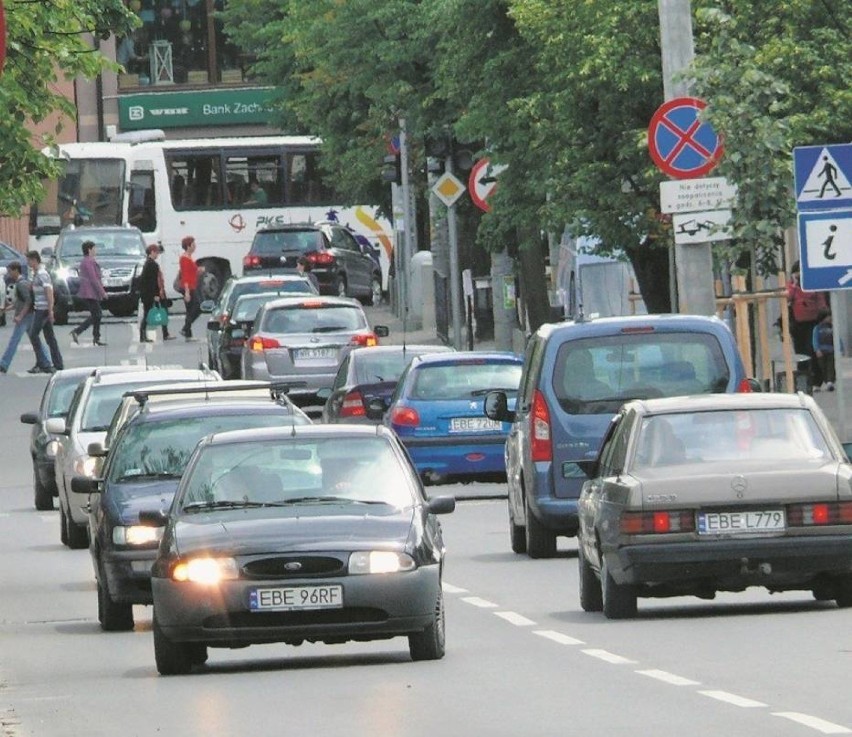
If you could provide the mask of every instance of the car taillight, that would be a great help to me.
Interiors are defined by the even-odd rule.
[[[551,430],[549,410],[544,397],[540,390],[535,390],[531,412],[531,445],[532,461],[552,461],[552,451]]]
[[[819,503],[790,505],[787,509],[787,522],[789,526],[794,527],[847,524],[852,524],[852,502],[841,502],[837,503]]]
[[[372,347],[378,345],[378,339],[376,335],[372,333],[367,334],[361,334],[354,336],[351,340],[349,344],[364,347]]]
[[[326,252],[315,252],[307,254],[307,258],[312,264],[319,265],[328,265],[335,262],[335,256]]]
[[[263,336],[255,336],[250,339],[249,346],[249,350],[254,351],[264,351],[266,350],[280,348],[280,344],[277,340]]]
[[[344,397],[340,408],[339,417],[362,417],[366,415],[366,410],[361,393],[357,391],[350,391]]]
[[[674,511],[660,511],[643,513],[637,512],[626,512],[621,515],[620,522],[620,533],[625,534],[663,534],[668,533],[691,532],[695,529],[694,515],[691,511],[681,510]]]
[[[243,259],[243,267],[256,267],[260,266],[260,256],[248,254]]]
[[[737,393],[753,393],[752,383],[746,378],[740,381],[736,389]]]
[[[419,413],[414,409],[410,407],[397,407],[392,410],[390,419],[392,425],[412,427],[417,427],[420,423]]]

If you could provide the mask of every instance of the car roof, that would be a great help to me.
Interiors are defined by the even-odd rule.
[[[258,230],[257,233],[278,232],[292,231],[294,230],[298,231],[311,230],[318,231],[324,226],[335,225],[341,227],[340,223],[336,223],[328,221],[315,221],[313,222],[300,222],[267,226]]]
[[[541,326],[537,332],[539,336],[547,338],[554,335],[581,331],[588,336],[606,334],[625,329],[629,330],[645,326],[654,328],[661,327],[675,328],[686,331],[692,330],[705,332],[723,329],[728,330],[727,325],[716,316],[669,314],[649,314],[594,318],[589,318],[579,321],[568,321],[556,323],[547,323]]]
[[[351,298],[331,296],[311,295],[306,294],[283,297],[270,301],[263,305],[263,310],[272,310],[281,307],[289,307],[298,306],[300,303],[309,302],[315,305],[319,303],[326,305],[334,306],[361,307],[357,300]]]
[[[425,366],[438,364],[443,365],[459,365],[477,363],[483,361],[493,361],[522,364],[523,358],[511,352],[495,351],[467,351],[465,352],[453,352],[433,353],[419,356],[415,358],[416,366]]]
[[[220,445],[247,442],[280,441],[285,442],[293,438],[327,438],[380,437],[388,439],[393,438],[393,432],[381,426],[346,424],[320,425],[313,424],[276,428],[264,428],[228,431],[214,434],[209,437],[209,444]]]
[[[306,281],[305,277],[299,274],[293,273],[288,274],[256,275],[233,277],[235,283],[254,283],[268,281],[276,282],[293,281]]]
[[[402,345],[400,344],[392,345],[379,345],[371,347],[360,347],[352,349],[349,354],[354,360],[371,355],[376,355],[392,353],[394,354],[399,353],[409,352],[422,354],[432,352],[439,353],[450,353],[454,352],[454,347],[437,345],[413,344]]]
[[[97,377],[93,377],[93,382],[102,385],[131,384],[138,381],[151,382],[151,381],[164,382],[179,380],[218,380],[218,373],[197,369],[158,369],[141,370],[104,374],[98,373]]]
[[[709,394],[641,400],[634,400],[624,404],[624,410],[633,409],[643,415],[714,411],[719,410],[786,409],[796,408],[817,409],[818,405],[812,398],[800,392],[796,394],[747,392],[745,393]]]
[[[228,398],[211,396],[210,400],[191,396],[185,399],[177,399],[146,405],[145,409],[134,416],[133,422],[145,422],[192,417],[258,414],[278,414],[302,417],[300,413],[294,412],[291,403],[284,401],[277,401],[267,397]]]
[[[95,234],[109,232],[126,232],[137,233],[142,237],[141,230],[134,226],[98,225],[91,225],[81,226],[67,225],[60,231],[59,238],[68,233],[91,233]]]

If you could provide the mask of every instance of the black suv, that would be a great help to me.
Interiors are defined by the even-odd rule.
[[[89,240],[97,244],[96,259],[101,268],[103,282],[107,297],[105,305],[114,316],[125,317],[135,314],[139,298],[137,279],[141,272],[146,256],[146,245],[141,231],[134,227],[100,226],[66,227],[60,233],[54,250],[46,248],[41,251],[54,285],[55,301],[55,320],[57,324],[66,324],[69,312],[85,309],[77,296],[79,285],[78,268],[83,258],[82,243]]]
[[[238,388],[223,386],[187,389],[185,398],[150,403],[144,390],[131,393],[140,403],[140,410],[127,421],[108,450],[101,478],[77,476],[72,480],[72,491],[97,495],[90,499],[89,519],[90,547],[97,583],[99,621],[104,631],[132,630],[134,625],[132,604],[152,604],[150,568],[156,556],[161,528],[140,523],[139,510],[160,509],[166,515],[189,458],[199,440],[210,434],[230,430],[310,424],[310,419],[271,386],[266,398],[255,396],[243,398],[233,396]],[[245,386],[246,391],[256,391],[257,387]]]
[[[338,223],[321,221],[314,223],[300,223],[270,227],[260,230],[255,234],[250,250],[243,260],[243,275],[263,273],[271,274],[295,272],[299,257],[305,256],[311,264],[311,269],[319,282],[321,294],[356,297],[365,304],[379,303],[382,297],[382,277],[381,270],[368,249],[359,244],[350,230]]]

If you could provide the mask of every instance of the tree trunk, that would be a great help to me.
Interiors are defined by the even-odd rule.
[[[630,261],[638,283],[638,287],[648,312],[652,314],[667,313],[672,312],[669,277],[669,250],[664,247],[656,247],[645,241],[640,246],[626,248],[625,251]]]
[[[506,278],[514,280],[513,262],[506,250],[499,253],[491,253],[491,274],[493,303],[492,307],[493,315],[495,348],[499,350],[511,351],[513,347],[513,331],[516,325],[516,312],[513,306],[506,307],[504,297],[504,282]]]
[[[548,285],[545,273],[545,266],[544,253],[541,239],[537,231],[527,231],[521,235],[519,252],[518,256],[521,276],[521,296],[524,305],[528,330],[533,334],[541,325],[551,320],[551,311],[548,293]]]

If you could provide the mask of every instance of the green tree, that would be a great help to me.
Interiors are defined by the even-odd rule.
[[[54,84],[59,78],[93,77],[106,68],[117,68],[97,51],[91,39],[106,39],[113,33],[124,34],[139,22],[120,0],[52,0],[48,2],[33,2],[29,0],[6,0],[7,57],[0,83],[0,213],[16,215],[32,202],[40,199],[42,178],[56,173],[54,165],[41,154],[41,148],[53,142],[52,134],[40,140],[33,137],[31,129],[33,123],[41,123],[57,110],[72,119],[76,112],[73,102],[55,91]]]

